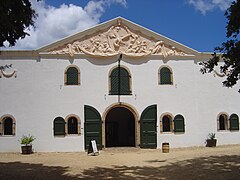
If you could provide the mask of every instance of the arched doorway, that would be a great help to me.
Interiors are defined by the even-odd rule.
[[[117,147],[130,146],[134,147],[136,146],[135,131],[135,118],[132,112],[128,109],[124,107],[114,107],[107,113],[105,121],[105,133],[106,147]]]

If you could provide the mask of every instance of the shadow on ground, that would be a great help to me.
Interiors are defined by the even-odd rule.
[[[14,162],[4,163],[0,162],[0,179],[3,180],[33,180],[52,179],[67,179],[65,180],[77,178],[75,177],[64,174],[68,172],[68,167],[52,166],[45,166],[41,164],[33,164],[18,162]]]
[[[69,170],[69,167],[65,167],[57,166],[53,167],[49,166],[45,166],[41,164],[31,164],[18,162],[4,163],[0,163],[0,179],[44,179],[112,179],[169,179],[173,180],[178,179],[189,179],[194,180],[199,179],[203,180],[210,179],[219,179],[217,180],[225,179],[223,180],[229,179],[233,180],[235,179],[239,179],[240,175],[240,156],[234,156],[217,156],[205,157],[181,161],[180,161],[164,166],[161,165],[162,161],[154,160],[146,162],[150,165],[146,166],[113,166],[112,168],[96,167],[84,170],[83,172],[79,172],[78,175],[72,176],[68,174]]]
[[[175,180],[179,179],[184,180],[189,179],[194,180],[199,179],[204,180],[209,179],[213,180],[214,179],[222,180],[230,179],[232,180],[240,178],[240,156],[213,156],[209,157],[205,157],[187,160],[175,162],[165,166],[161,166],[162,161],[155,160],[149,161],[149,166],[142,166],[144,167],[138,166],[131,167],[125,166],[115,166],[112,168],[103,168],[99,167],[91,169],[85,170],[82,175],[82,178],[87,179],[94,179],[97,175],[99,179],[103,179],[106,177],[110,178],[127,179],[152,179],[150,180],[157,179],[168,179]]]

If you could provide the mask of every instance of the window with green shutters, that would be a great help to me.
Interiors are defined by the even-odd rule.
[[[109,94],[112,95],[131,95],[131,86],[130,88],[131,77],[126,69],[122,67],[118,68],[118,67],[114,69],[113,69],[111,73],[109,78],[110,82],[110,90]],[[120,90],[119,88],[120,86]]]
[[[230,130],[239,130],[239,119],[238,115],[234,114],[233,113],[230,117]]]
[[[68,134],[78,134],[78,120],[74,117],[70,117],[67,122],[68,132]]]
[[[176,115],[174,119],[174,132],[185,132],[185,128],[184,117],[181,115]]]
[[[61,135],[65,135],[65,121],[62,117],[58,117],[54,119],[54,136]]]
[[[171,84],[169,85],[173,84],[172,79],[172,74],[171,70],[167,67],[162,67],[161,69],[160,67],[159,76],[160,76],[159,79],[159,84]]]
[[[67,68],[67,69],[65,73],[65,85],[80,85],[80,73],[78,68],[76,67],[71,67]]]

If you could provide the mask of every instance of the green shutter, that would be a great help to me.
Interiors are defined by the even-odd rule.
[[[185,130],[184,117],[181,115],[176,115],[174,119],[174,131],[177,132],[185,132]]]
[[[144,109],[144,110],[141,115],[140,122],[140,147],[143,148],[156,148],[157,146],[157,126],[157,105],[151,105]]]
[[[77,68],[73,67],[69,67],[67,70],[66,75],[66,84],[69,85],[78,85],[79,83],[78,75],[79,73]]]
[[[54,124],[54,133],[55,137],[57,135],[65,135],[65,122],[63,118],[61,117],[57,117],[56,119],[55,117]]]
[[[163,67],[162,69],[161,67],[160,74],[160,84],[172,84],[171,76],[171,72],[167,67]]]
[[[101,116],[97,110],[93,107],[86,105],[84,107],[84,116],[85,120],[84,125],[84,131],[85,145],[85,149],[88,149],[89,147],[89,142],[92,140],[96,140],[97,145],[98,149],[102,149],[102,121]]]
[[[119,90],[119,76],[118,71],[119,73],[119,69],[118,67],[113,70],[110,76],[111,83],[111,87],[110,94],[113,95],[119,95],[117,94],[124,95],[129,95],[131,94],[130,87],[130,76],[127,70],[121,67],[120,68],[120,92],[118,92]]]
[[[116,72],[116,70],[115,68],[112,72],[111,77],[110,75],[111,83],[111,87],[110,94],[115,95],[119,94],[118,93],[118,76]]]
[[[233,113],[230,117],[230,130],[239,130],[239,119],[238,115],[234,114]]]

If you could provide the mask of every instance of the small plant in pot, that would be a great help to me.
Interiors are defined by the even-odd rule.
[[[21,145],[22,144],[21,148],[22,152],[22,154],[31,154],[33,152],[32,149],[32,143],[35,139],[34,136],[30,135],[26,136],[27,135],[23,135],[20,141]]]
[[[215,133],[210,133],[209,132],[208,137],[206,141],[206,147],[216,147],[217,141],[217,139],[215,137]]]

